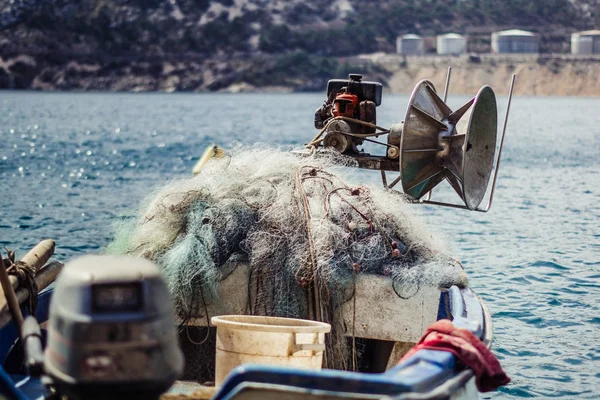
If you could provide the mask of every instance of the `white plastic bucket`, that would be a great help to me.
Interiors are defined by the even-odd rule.
[[[217,327],[216,342],[216,361],[215,384],[219,386],[232,369],[240,365],[250,363],[313,369],[320,369],[325,348],[324,339],[326,333],[330,332],[331,326],[326,323],[308,320],[260,316],[231,315],[212,317],[210,322]]]

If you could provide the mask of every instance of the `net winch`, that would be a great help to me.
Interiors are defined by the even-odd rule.
[[[499,142],[497,135],[498,118],[496,96],[491,87],[483,86],[473,98],[454,111],[446,103],[451,73],[449,67],[443,97],[438,94],[433,84],[428,80],[421,80],[412,91],[403,121],[393,125],[388,129],[378,126],[376,122],[376,107],[382,103],[382,83],[362,81],[362,75],[350,74],[348,79],[331,79],[327,86],[327,100],[315,113],[315,127],[320,130],[317,136],[305,146],[312,152],[325,148],[332,148],[354,159],[361,168],[381,171],[383,185],[390,190],[401,181],[403,192],[417,202],[485,212],[490,209],[493,198],[515,80],[514,74],[510,84],[507,109]],[[460,197],[463,204],[431,201],[432,190],[445,179]],[[385,155],[371,155],[358,148],[365,142],[371,142],[385,147]],[[492,172],[494,177],[486,207],[479,208],[486,194]],[[388,185],[386,172],[398,172],[399,176]],[[387,136],[387,143],[374,140],[383,135]]]

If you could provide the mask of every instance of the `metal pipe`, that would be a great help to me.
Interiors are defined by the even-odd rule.
[[[440,202],[427,200],[423,200],[419,200],[419,204],[424,204],[442,206],[453,208],[464,209],[469,210],[468,206],[457,204]],[[479,211],[477,209],[473,211]]]
[[[496,186],[497,179],[503,146],[507,125],[510,109],[514,86],[516,78],[516,74],[513,74],[512,77],[509,92],[507,106],[502,133],[496,164],[490,197],[486,206],[484,209],[476,209],[476,211],[485,212],[489,211],[491,207],[493,199]]]
[[[451,75],[452,67],[448,67],[445,85],[443,99],[444,103],[448,102],[447,101],[447,97],[449,92],[449,88]]]
[[[380,170],[381,174],[382,181],[384,188],[387,188],[387,179],[386,174],[384,170]]]
[[[402,176],[400,175],[395,179],[394,180],[387,188],[390,189],[392,188],[401,180]]]

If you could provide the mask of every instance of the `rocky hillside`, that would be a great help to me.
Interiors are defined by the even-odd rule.
[[[538,31],[542,37],[542,51],[561,50],[556,37],[566,35],[571,31],[592,28],[600,25],[600,0],[292,0],[19,0],[13,0],[0,7],[0,50],[56,51],[81,53],[104,52],[109,54],[159,56],[170,54],[200,53],[209,55],[236,52],[255,52],[278,53],[298,50],[321,55],[350,55],[369,52],[392,50],[398,34],[410,32],[429,35],[451,31],[483,33],[506,27],[519,27]]]
[[[394,52],[396,35],[411,32],[429,36],[450,31],[470,33],[469,50],[479,52],[489,52],[489,32],[505,28],[525,28],[540,33],[542,53],[568,51],[570,32],[600,26],[600,0],[241,0],[11,0],[0,3],[0,88],[147,90],[220,90],[233,87],[242,90],[260,87],[312,90],[321,89],[328,77],[344,75],[357,66],[346,60],[361,53]],[[385,81],[391,76],[389,71],[371,63],[363,71]]]

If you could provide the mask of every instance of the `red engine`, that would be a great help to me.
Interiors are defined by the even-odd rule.
[[[370,134],[375,132],[376,116],[376,106],[381,105],[382,84],[375,82],[362,82],[362,76],[357,74],[350,74],[348,80],[335,79],[329,81],[327,90],[328,100],[315,112],[315,128],[321,129],[329,124],[325,138],[324,145],[329,145],[335,147],[341,152],[359,152],[356,146],[362,144],[362,139],[351,135],[356,134]],[[336,118],[335,124],[331,125],[331,119]],[[359,123],[365,122],[371,125]]]
[[[341,93],[336,96],[333,105],[333,113],[332,111],[334,117],[342,116],[351,118],[355,118],[356,111],[358,110],[359,99],[357,95],[353,94],[345,93]]]

